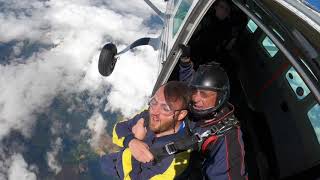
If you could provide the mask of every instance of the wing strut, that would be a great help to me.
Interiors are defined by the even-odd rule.
[[[149,1],[151,0],[143,0],[147,3],[145,4],[148,4],[150,8],[152,8],[154,12],[156,12],[161,19],[163,22],[163,20],[165,16],[165,14],[161,11],[151,2]]]

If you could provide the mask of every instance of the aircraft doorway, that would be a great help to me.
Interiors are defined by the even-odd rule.
[[[244,136],[246,155],[246,161],[249,175],[249,179],[289,179],[295,177],[319,177],[315,173],[319,165],[315,166],[320,158],[316,152],[320,152],[320,148],[316,131],[318,126],[314,119],[319,112],[315,97],[311,94],[309,89],[285,55],[261,27],[257,24],[246,14],[234,5],[231,5],[231,14],[224,23],[214,21],[217,2],[215,2],[203,18],[188,42],[191,49],[191,58],[196,70],[200,64],[208,63],[213,60],[220,63],[229,75],[231,87],[231,93],[230,102],[235,105],[235,113],[241,123]],[[284,27],[278,25],[279,19],[271,19],[265,11],[251,3],[250,7],[255,8],[255,17],[262,19],[269,18],[270,24],[266,24],[281,42],[289,44],[294,41],[286,31]],[[179,80],[179,61],[178,62],[168,80]],[[297,56],[304,57],[303,52],[297,50]],[[291,157],[295,157],[295,161],[291,161]],[[314,150],[306,149],[302,147],[308,147]],[[288,45],[288,50],[293,47]]]

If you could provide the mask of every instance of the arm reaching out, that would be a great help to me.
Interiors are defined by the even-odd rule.
[[[182,53],[181,57],[180,55],[179,72],[179,80],[182,81],[187,82],[187,83],[191,81],[192,78],[194,73],[193,64],[191,60],[191,51],[190,46],[187,46],[183,44],[180,44],[179,47],[181,49]]]

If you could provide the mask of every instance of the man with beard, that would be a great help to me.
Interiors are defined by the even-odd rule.
[[[172,81],[160,87],[155,94],[149,101],[149,108],[131,119],[127,121],[120,122],[115,125],[113,132],[113,142],[123,148],[118,152],[101,157],[101,164],[104,172],[118,176],[121,179],[173,179],[184,172],[188,166],[189,154],[187,151],[162,158],[156,161],[153,155],[150,151],[150,148],[158,148],[164,146],[172,141],[183,138],[185,134],[185,125],[184,120],[188,112],[187,109],[189,98],[190,97],[187,85],[181,82]]]

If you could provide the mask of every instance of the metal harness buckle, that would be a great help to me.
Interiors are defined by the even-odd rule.
[[[167,144],[166,143],[165,148],[166,152],[170,155],[174,154],[178,151],[177,150],[174,145],[174,142],[171,142]]]
[[[197,142],[202,142],[203,140],[202,136],[198,133],[194,133],[195,138],[196,136]]]

